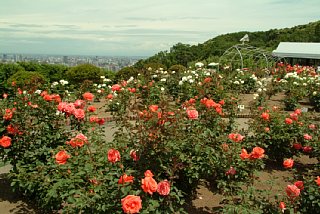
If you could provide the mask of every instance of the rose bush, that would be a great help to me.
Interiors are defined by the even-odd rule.
[[[263,199],[260,204],[252,198],[253,193],[249,191],[257,178],[256,171],[263,168],[265,159],[277,161],[294,172],[295,165],[291,160],[294,155],[306,154],[315,158],[319,152],[319,125],[307,114],[298,109],[294,112],[283,114],[279,108],[261,108],[253,112],[257,116],[251,121],[250,133],[238,129],[234,120],[238,100],[236,91],[225,91],[233,87],[234,82],[229,82],[236,76],[219,74],[205,69],[182,72],[178,75],[159,69],[143,75],[114,84],[101,78],[99,83],[86,82],[77,90],[70,88],[62,81],[53,87],[39,84],[23,89],[13,87],[14,93],[7,93],[1,101],[0,156],[14,166],[10,175],[13,187],[36,199],[41,207],[49,211],[61,211],[67,213],[167,213],[182,212],[183,197],[192,196],[201,180],[206,180],[228,199],[224,212],[234,205],[240,210],[245,207],[250,212],[249,204],[253,204],[251,211],[260,206],[267,212],[273,209],[270,201]],[[316,168],[311,170],[309,178],[302,179],[301,176],[288,188],[289,196],[297,202],[301,211],[318,203],[315,178]],[[101,108],[111,112],[114,123],[115,133],[112,141],[105,141],[105,124],[109,119],[99,117],[94,102],[97,95],[101,101],[105,96],[105,106]],[[247,87],[241,86],[243,90],[252,90],[260,84],[251,73],[245,77],[251,82]],[[245,195],[240,200],[243,206],[235,203],[240,193]],[[289,206],[288,199],[283,201]],[[245,184],[247,192],[242,189]]]

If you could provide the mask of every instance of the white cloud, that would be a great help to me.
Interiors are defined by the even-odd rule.
[[[204,42],[219,34],[246,30],[250,31],[265,30],[273,28],[291,27],[317,20],[320,9],[317,5],[319,0],[262,0],[258,1],[250,0],[221,0],[164,0],[160,1],[150,0],[53,0],[3,0],[0,9],[0,45],[3,52],[15,52],[22,50],[21,42],[15,44],[11,42],[5,45],[5,41],[25,41],[25,51],[35,52],[41,50],[40,45],[49,53],[71,54],[76,51],[80,54],[90,53],[103,55],[105,54],[128,55],[145,53],[147,55],[153,54],[161,50],[165,50],[179,42],[195,44]],[[41,44],[37,45],[40,40]]]

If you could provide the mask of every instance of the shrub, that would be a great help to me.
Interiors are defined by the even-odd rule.
[[[47,81],[44,76],[36,72],[20,71],[19,71],[14,74],[7,80],[7,84],[10,85],[11,85],[12,82],[15,82],[18,87],[21,87],[34,85],[34,83],[42,84],[46,82]]]
[[[99,82],[100,81],[100,77],[104,74],[102,70],[102,69],[90,64],[83,64],[71,68],[67,71],[66,76],[68,81],[73,84],[80,84],[84,81],[87,80],[95,82]]]

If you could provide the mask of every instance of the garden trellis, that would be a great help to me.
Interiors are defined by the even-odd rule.
[[[278,57],[274,56],[271,55],[271,52],[252,46],[242,43],[244,44],[238,44],[231,47],[226,50],[220,58],[219,60],[219,64],[223,66],[228,66],[229,68],[236,69],[242,69],[247,68],[253,70],[260,70],[265,69],[270,70],[279,59]]]

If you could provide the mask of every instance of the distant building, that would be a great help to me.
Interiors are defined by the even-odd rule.
[[[320,66],[320,43],[310,43],[288,42],[280,42],[280,43],[277,48],[277,49],[272,52],[273,55],[282,58],[284,58],[286,62],[292,64],[292,65],[296,64],[313,66],[316,67]]]
[[[63,56],[63,62],[64,64],[68,64],[68,56]]]

